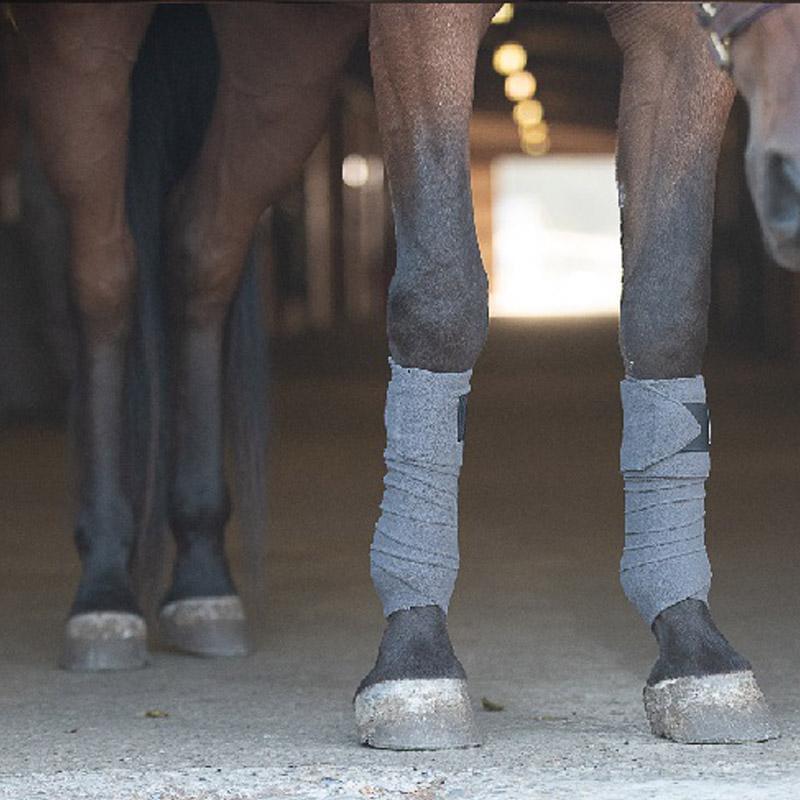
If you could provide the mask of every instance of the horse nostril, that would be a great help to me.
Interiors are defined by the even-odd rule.
[[[781,167],[786,184],[791,186],[793,191],[800,197],[800,162],[795,158],[788,158],[784,157],[781,162]]]
[[[800,160],[773,152],[769,157],[767,176],[768,221],[771,227],[780,229],[783,233],[792,236],[797,234],[800,229]]]

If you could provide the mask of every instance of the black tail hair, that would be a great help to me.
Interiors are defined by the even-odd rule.
[[[144,40],[132,75],[127,194],[129,222],[137,249],[138,267],[137,310],[127,363],[128,431],[126,446],[130,493],[138,526],[135,574],[142,606],[151,613],[164,577],[171,402],[166,287],[163,253],[162,221],[166,197],[198,154],[213,111],[219,70],[219,59],[211,23],[204,6],[179,4],[158,6]],[[260,588],[265,520],[265,468],[267,437],[267,346],[258,264],[251,250],[243,278],[229,316],[226,340],[226,395],[229,421],[228,432],[233,446],[241,533],[251,580]]]

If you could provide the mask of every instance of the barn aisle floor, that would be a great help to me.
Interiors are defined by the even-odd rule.
[[[54,668],[62,622],[78,572],[70,537],[70,482],[62,433],[31,426],[0,432],[0,720],[0,798],[110,799],[393,798],[642,798],[794,798],[800,781],[800,490],[800,367],[712,354],[707,370],[714,425],[714,461],[708,506],[709,546],[716,575],[711,600],[719,626],[751,660],[782,727],[783,739],[760,745],[688,747],[655,740],[645,728],[640,691],[655,655],[655,644],[618,589],[616,570],[622,533],[622,493],[617,461],[620,420],[617,383],[620,377],[614,323],[496,323],[474,381],[462,491],[462,570],[451,612],[451,635],[468,672],[485,746],[477,750],[434,753],[371,752],[357,744],[350,703],[354,688],[373,660],[383,623],[369,579],[367,553],[381,488],[382,408],[386,368],[382,338],[373,331],[346,346],[335,336],[278,347],[269,547],[269,604],[257,629],[258,651],[249,658],[226,661],[199,660],[154,650],[150,667],[139,672],[96,675],[67,674]],[[497,713],[481,710],[482,696],[505,708]]]

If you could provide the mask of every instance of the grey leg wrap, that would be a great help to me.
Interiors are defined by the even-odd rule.
[[[642,380],[627,378],[621,383],[624,424],[621,452],[621,467],[625,484],[625,543],[620,566],[621,583],[626,595],[649,625],[665,609],[688,598],[707,601],[711,578],[711,571],[704,544],[704,484],[709,473],[710,461],[703,426],[691,408],[705,410],[706,393],[702,376],[664,380]]]
[[[471,373],[436,373],[421,369],[401,367],[390,360],[392,374],[387,393],[385,420],[387,433],[385,491],[371,549],[371,575],[386,616],[400,609],[436,605],[447,611],[459,567],[457,519],[459,474],[462,461],[464,417]]]

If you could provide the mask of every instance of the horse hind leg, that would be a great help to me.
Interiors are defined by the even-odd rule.
[[[80,346],[78,424],[82,461],[81,503],[75,538],[82,564],[81,578],[67,625],[61,664],[68,669],[118,669],[144,666],[146,656],[145,626],[131,587],[128,569],[136,536],[131,504],[122,483],[123,381],[126,344],[131,320],[135,266],[134,248],[127,224],[124,192],[130,73],[150,14],[146,6],[93,7],[57,5],[19,8],[20,26],[30,48],[30,118],[46,173],[68,212],[70,227],[70,275],[79,323]]]
[[[354,703],[361,742],[374,747],[396,749],[436,749],[473,746],[480,743],[468,695],[465,672],[454,652],[447,629],[447,611],[458,569],[458,479],[462,457],[465,410],[471,372],[487,332],[487,285],[474,230],[468,154],[468,129],[477,49],[495,5],[374,5],[371,12],[372,69],[385,157],[391,182],[398,249],[397,268],[389,290],[387,323],[392,365],[386,404],[387,441],[385,491],[371,551],[371,572],[387,621],[376,664],[358,687]]]
[[[337,77],[365,19],[361,12],[349,8],[236,3],[210,8],[220,55],[220,76],[215,109],[199,157],[170,200],[168,266],[174,288],[172,322],[176,342],[175,433],[169,497],[169,519],[178,546],[172,581],[160,613],[160,633],[166,644],[197,655],[239,655],[249,648],[244,612],[230,573],[224,547],[224,532],[231,508],[223,468],[222,380],[225,325],[258,217],[294,179],[324,129]]]
[[[701,368],[706,339],[709,290],[709,261],[715,168],[722,134],[733,92],[728,80],[712,65],[690,7],[676,4],[621,4],[608,11],[614,35],[625,56],[620,115],[618,174],[622,204],[624,281],[619,338],[627,377],[622,384],[624,428],[621,458],[626,494],[626,537],[620,572],[624,591],[653,630],[660,654],[644,690],[646,712],[654,734],[680,742],[697,743],[762,740],[774,736],[774,726],[748,662],[731,646],[715,625],[706,603],[711,575],[704,545],[704,484],[710,464],[701,422],[706,400]]]

